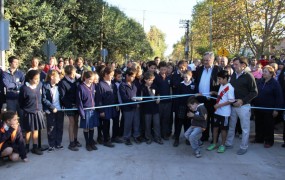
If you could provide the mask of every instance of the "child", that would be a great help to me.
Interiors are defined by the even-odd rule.
[[[113,85],[111,81],[114,75],[114,72],[111,67],[106,67],[101,70],[101,80],[98,85],[98,102],[99,106],[103,106],[115,104],[115,96],[113,90]],[[107,147],[114,147],[114,145],[110,140],[110,123],[111,119],[116,116],[116,107],[109,107],[105,108],[99,108],[98,110],[100,114],[100,125],[103,131],[104,140],[103,145]]]
[[[186,138],[190,141],[193,152],[196,157],[199,158],[202,156],[200,150],[200,139],[202,136],[202,132],[206,129],[207,125],[207,111],[204,105],[205,104],[200,104],[197,99],[193,96],[188,99],[187,104],[190,110],[187,114],[187,117],[191,118],[191,126],[184,134]]]
[[[2,115],[2,122],[0,122],[0,157],[9,156],[10,160],[12,161],[16,161],[19,159],[19,155],[23,161],[26,162],[28,161],[26,154],[25,146],[21,129],[19,125],[18,118],[16,112],[8,111],[9,112],[4,112]]]
[[[123,141],[118,137],[123,136],[123,128],[124,122],[123,124],[124,119],[122,114],[121,118],[121,122],[120,119],[121,110],[119,106],[117,106],[116,109],[117,112],[115,117],[113,119],[113,129],[112,138],[112,142],[119,143],[123,143]],[[112,83],[114,84],[114,90],[113,88],[115,99],[115,104],[121,104],[122,102],[122,100],[119,91],[119,87],[122,82],[122,72],[120,69],[116,69],[114,72],[114,79]]]
[[[60,79],[59,77],[59,73],[55,70],[50,70],[47,74],[46,80],[44,84],[43,85],[43,109],[46,113],[47,125],[47,130],[49,147],[48,152],[52,152],[56,149],[63,149],[63,148],[62,144],[61,146],[63,133],[64,113],[63,111],[57,111],[61,110],[61,106],[59,96],[58,85],[57,85]]]
[[[140,143],[140,130],[139,132],[140,121],[139,108],[138,110],[137,104],[129,104],[131,105],[126,105],[121,107],[123,112],[124,118],[124,134],[125,144],[128,145],[132,145],[131,141],[130,141],[132,130],[133,128],[133,133],[134,139],[136,143]],[[133,82],[135,78],[136,74],[136,72],[135,71],[131,69],[127,69],[125,75],[126,73],[126,82],[122,82],[120,86],[119,85],[119,90],[122,100],[123,103],[129,103],[134,102],[137,100],[133,97],[136,97],[137,89]]]
[[[158,104],[159,100],[154,101],[145,103],[142,103],[142,112],[144,113],[145,117],[145,130],[146,142],[147,144],[151,144],[152,140],[159,144],[163,144],[162,139],[161,141],[160,127],[159,108]],[[154,74],[150,72],[146,72],[145,74],[144,72],[144,81],[145,83],[142,89],[142,96],[153,96],[157,95],[157,91],[158,92],[156,87],[153,83],[154,78],[155,78]],[[152,136],[152,126],[153,127],[154,139]]]
[[[38,131],[45,128],[45,124],[44,119],[42,112],[42,85],[40,82],[40,74],[38,70],[30,70],[26,75],[26,77],[25,84],[21,87],[19,97],[19,103],[24,112],[23,119],[23,126],[26,131],[26,149],[28,153],[29,151],[29,146],[31,134],[32,134],[33,144],[33,148],[31,152],[38,155],[42,155],[43,154],[41,150],[38,146]]]
[[[217,146],[218,131],[220,127],[222,138],[222,142],[217,151],[218,153],[222,153],[225,152],[225,143],[227,135],[227,132],[229,128],[229,120],[231,112],[231,104],[235,101],[234,90],[234,89],[230,83],[228,83],[229,76],[228,71],[224,70],[218,72],[217,76],[220,86],[218,94],[217,102],[214,107],[216,109],[214,117],[213,142],[214,143],[210,145],[207,149],[207,150],[211,151],[218,147]]]
[[[164,61],[163,61],[159,63],[159,74],[155,77],[154,82],[154,83],[157,88],[157,94],[161,95],[162,96],[167,96],[171,95],[170,88],[170,79],[171,77],[167,75],[167,63]],[[164,140],[168,140],[169,138],[168,136],[171,131],[171,130],[169,127],[171,115],[171,101],[169,98],[168,100],[164,100],[160,101],[159,106],[159,114],[161,126],[161,133],[162,137]]]
[[[188,96],[181,97],[176,99],[177,104],[175,107],[175,112],[176,116],[175,121],[175,140],[173,146],[176,147],[179,145],[179,142],[181,130],[182,126],[184,126],[184,131],[185,131],[190,127],[191,123],[187,118],[186,114],[187,112],[187,100],[190,95]],[[192,71],[188,70],[184,73],[183,74],[183,79],[184,79],[178,86],[177,90],[177,94],[183,95],[190,94],[194,94],[196,93],[195,88],[196,90],[194,80],[192,77]],[[189,141],[187,140],[186,139],[186,144],[189,145]]]
[[[76,73],[76,69],[73,65],[69,65],[65,67],[65,75],[63,79],[59,82],[58,87],[60,97],[61,105],[65,108],[69,109],[73,109],[76,108],[76,92],[78,84],[79,84],[78,79],[75,78]],[[83,146],[78,142],[77,138],[78,130],[78,112],[77,110],[73,110],[71,111],[66,111],[66,115],[68,116],[69,120],[69,127],[68,129],[69,133],[69,137],[70,143],[68,147],[71,151],[79,151],[78,147],[79,147]]]
[[[93,137],[94,135],[94,127],[98,127],[98,119],[96,111],[94,109],[90,109],[86,110],[83,108],[90,108],[95,107],[95,95],[96,89],[95,91],[94,76],[95,76],[93,72],[92,71],[88,71],[83,73],[82,81],[84,81],[78,86],[76,94],[76,103],[79,110],[80,115],[81,119],[80,124],[80,128],[83,128],[84,130],[83,132],[86,143],[86,147],[87,151],[97,150],[97,148],[95,145]]]

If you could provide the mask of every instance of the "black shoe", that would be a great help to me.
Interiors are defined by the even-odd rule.
[[[151,144],[152,143],[152,139],[146,139],[146,144]]]
[[[146,142],[148,140],[144,137],[140,137],[139,140],[140,138],[140,142]]]
[[[173,144],[174,147],[178,147],[179,145],[179,140],[175,140]]]
[[[165,136],[163,136],[162,139],[167,141],[168,139],[169,141],[169,137]]]
[[[136,137],[135,139],[134,137],[134,141],[136,144],[140,144],[141,142],[141,141],[140,137]]]
[[[123,140],[118,137],[114,138],[113,137],[111,141],[114,143],[120,143],[118,144],[123,143]]]
[[[26,152],[27,155],[30,151],[30,149],[29,148],[25,148]]]
[[[200,140],[204,142],[209,140],[209,137],[202,137]]]
[[[38,148],[34,148],[30,151],[34,154],[41,155],[43,155],[43,152]]]
[[[75,144],[74,143],[70,143],[68,147],[68,149],[70,149],[72,151],[78,151],[79,150]]]
[[[249,142],[252,142],[250,143],[259,144],[263,144],[265,142],[261,140],[257,140],[255,139]]]
[[[61,145],[59,145],[55,147],[57,150],[63,150],[65,148]]]
[[[82,147],[82,145],[79,141],[75,141],[75,145],[78,147]]]
[[[48,149],[48,153],[54,152],[55,151],[55,147],[49,147]]]
[[[92,151],[93,150],[90,144],[87,144],[86,147],[87,152],[88,151]]]
[[[96,145],[97,143],[93,138],[90,143],[92,145]]]
[[[160,139],[154,139],[154,143],[155,142],[162,145],[163,143],[164,142]]]
[[[103,145],[107,147],[113,148],[114,147],[114,143],[113,145],[109,140],[108,142],[104,142]]]
[[[190,145],[189,139],[188,141],[186,138],[185,143],[186,145]]]
[[[285,148],[285,143],[280,146],[284,148]]]
[[[93,150],[97,150],[98,148],[94,145],[96,144],[90,144],[90,145],[92,149]]]
[[[126,139],[128,140],[125,140],[125,144],[129,146],[133,145],[132,144],[132,141],[131,143],[130,139]]]

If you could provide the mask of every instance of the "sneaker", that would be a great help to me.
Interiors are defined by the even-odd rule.
[[[237,151],[237,155],[244,155],[247,151],[247,149],[241,149],[241,148]]]
[[[41,155],[43,155],[43,152],[38,148],[32,148],[31,152],[34,154]]]
[[[201,152],[200,151],[196,151],[195,153],[195,157],[198,158],[202,157]]]
[[[55,152],[55,147],[49,147],[48,150],[49,153],[53,152],[54,150]]]
[[[116,146],[109,141],[108,142],[104,142],[103,145],[107,147],[114,148],[112,147]]]
[[[216,147],[216,144],[211,144],[207,149],[208,151],[212,151],[212,150],[216,149],[217,145]]]
[[[90,144],[90,145],[92,149],[93,150],[97,150],[98,149],[95,144]]]
[[[114,138],[113,137],[111,141],[114,143],[118,143],[119,144],[123,143],[123,140],[118,137]]]
[[[187,139],[186,138],[185,143],[186,145],[190,145],[190,141]]]
[[[65,148],[61,145],[59,145],[55,147],[57,150],[63,150]]]
[[[220,145],[217,151],[219,153],[224,153],[226,148],[225,147],[224,145]]]
[[[90,144],[87,144],[86,147],[87,152],[88,151],[92,151],[94,149],[92,149]]]
[[[175,140],[173,144],[174,147],[178,147],[179,145],[179,140]]]
[[[70,143],[68,147],[68,149],[70,149],[72,151],[78,151],[79,150],[75,144],[74,143]]]
[[[135,136],[134,141],[136,144],[140,144],[141,142],[141,141],[140,137],[136,137]]]
[[[78,147],[82,147],[82,145],[79,141],[75,141],[75,145]]]
[[[152,139],[147,139],[146,142],[146,144],[151,144],[152,143]]]
[[[155,142],[162,145],[163,143],[163,142],[160,138],[158,139],[154,139],[154,143]]]
[[[130,139],[126,139],[128,140],[125,140],[125,144],[128,146],[131,146],[132,145],[132,141],[131,143]]]

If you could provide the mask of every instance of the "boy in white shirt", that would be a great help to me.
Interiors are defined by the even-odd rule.
[[[231,105],[235,100],[234,89],[230,83],[228,83],[229,75],[228,71],[224,70],[221,70],[217,75],[219,84],[220,84],[219,92],[212,92],[218,95],[217,101],[214,107],[216,109],[214,118],[214,122],[213,137],[214,137],[213,142],[207,149],[207,150],[211,151],[217,148],[218,147],[218,151],[216,152],[221,153],[225,152],[225,143],[227,135],[227,132],[229,128],[229,122],[231,111]],[[222,142],[220,146],[219,147],[217,145],[218,131],[220,127],[222,138]]]

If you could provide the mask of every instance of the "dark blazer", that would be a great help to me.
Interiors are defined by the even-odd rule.
[[[220,85],[219,85],[217,77],[217,73],[222,70],[221,69],[219,66],[213,65],[213,68],[210,81],[210,91],[214,91],[218,92],[219,88]],[[201,79],[204,68],[204,64],[203,66],[199,67],[197,70],[196,76],[198,77],[194,77],[194,78],[196,82],[197,92],[199,92],[199,86]]]

